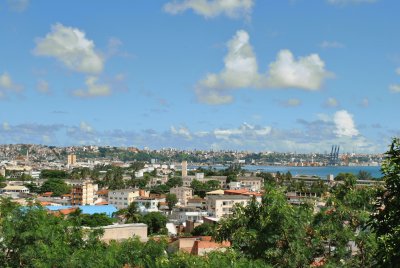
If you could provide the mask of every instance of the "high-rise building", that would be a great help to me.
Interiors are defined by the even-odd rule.
[[[76,155],[74,154],[69,154],[67,158],[67,164],[68,166],[72,166],[76,164]]]
[[[97,184],[94,184],[90,182],[82,182],[81,184],[77,184],[73,185],[72,191],[71,194],[71,205],[75,206],[82,205],[90,205],[94,203],[94,197],[95,193],[97,190]]]
[[[182,161],[182,177],[186,177],[188,176],[187,169],[187,161]]]

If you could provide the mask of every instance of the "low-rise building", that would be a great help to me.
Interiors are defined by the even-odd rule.
[[[241,185],[242,188],[246,188],[249,189],[253,191],[260,191],[260,190],[262,186],[263,179],[259,177],[238,177],[237,180]]]
[[[147,225],[142,223],[136,223],[132,224],[117,224],[105,226],[100,227],[104,230],[104,233],[100,239],[105,242],[108,242],[112,240],[119,241],[125,240],[130,238],[137,237],[143,242],[147,242]]]
[[[24,194],[29,194],[29,190],[27,187],[23,186],[17,186],[7,185],[7,186],[1,189],[0,188],[0,192],[3,194],[7,194],[9,196],[13,198],[17,198]]]
[[[209,215],[215,217],[220,218],[225,217],[229,217],[232,213],[234,205],[239,204],[246,206],[251,199],[251,196],[243,195],[211,195],[207,197],[207,211]]]
[[[172,210],[170,218],[180,224],[185,222],[187,221],[191,221],[195,222],[202,221],[203,217],[208,216],[208,213],[199,209],[191,208],[176,208]]]
[[[183,187],[175,187],[170,189],[170,193],[173,194],[175,194],[177,198],[180,205],[185,206],[188,204],[188,200],[193,197],[193,189],[192,189],[188,187]]]
[[[148,191],[137,189],[119,189],[115,190],[108,190],[108,204],[113,205],[118,209],[122,209],[126,208],[137,198],[141,196],[146,196],[147,193],[148,195]]]
[[[160,200],[155,198],[147,197],[138,197],[132,202],[135,202],[140,212],[145,213],[151,212],[155,212],[159,211],[158,208]]]

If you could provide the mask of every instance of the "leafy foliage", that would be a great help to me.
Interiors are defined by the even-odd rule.
[[[371,226],[376,232],[378,244],[377,258],[381,267],[397,267],[400,262],[400,138],[395,138],[386,154],[385,160],[382,164],[382,173],[384,174],[385,188],[379,191],[376,206],[376,214],[372,217]]]
[[[145,214],[142,219],[143,223],[147,224],[148,228],[148,232],[150,235],[153,234],[166,234],[167,232],[165,227],[167,222],[167,220],[166,216],[159,212],[152,212]]]
[[[45,192],[53,192],[52,196],[60,196],[64,194],[70,193],[71,189],[71,187],[66,184],[64,180],[60,179],[49,179],[43,183],[40,189],[40,192],[44,193]]]
[[[177,204],[178,200],[177,196],[174,194],[167,194],[166,197],[166,201],[168,205],[169,210],[173,210],[171,209]]]
[[[48,170],[44,169],[46,170],[42,170],[40,175],[41,179],[64,179],[68,178],[68,174],[66,171],[60,170]]]

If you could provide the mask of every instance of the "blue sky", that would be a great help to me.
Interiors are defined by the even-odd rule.
[[[372,153],[385,151],[391,138],[400,134],[397,104],[400,99],[400,37],[397,33],[399,2],[387,0],[255,0],[86,1],[54,1],[0,0],[0,123],[0,143],[36,143],[61,146],[87,144],[147,147],[154,149],[166,147],[185,149],[226,149],[260,151],[328,152],[332,144],[340,144],[343,152]]]

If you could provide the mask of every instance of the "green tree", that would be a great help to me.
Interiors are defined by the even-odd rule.
[[[166,226],[167,220],[166,216],[159,212],[151,212],[149,213],[144,215],[142,219],[143,223],[147,224],[148,228],[148,232],[150,235],[153,234],[166,234]]]
[[[65,183],[65,181],[61,179],[47,179],[42,185],[40,189],[40,190],[42,193],[47,192],[53,192],[52,196],[60,196],[71,192],[71,187]]]
[[[378,244],[377,258],[381,267],[398,267],[400,260],[400,176],[400,138],[393,138],[390,148],[386,153],[381,170],[384,175],[385,188],[380,190],[377,195],[376,206],[376,212],[372,217],[371,222],[371,226],[376,232]]]
[[[169,210],[172,211],[173,207],[177,204],[178,200],[177,196],[174,194],[167,194],[166,197],[166,201],[168,205]]]
[[[311,240],[307,234],[312,217],[312,209],[307,205],[296,207],[292,206],[288,203],[285,195],[283,191],[270,188],[263,197],[261,204],[253,198],[249,205],[245,207],[239,205],[234,209],[233,214],[230,218],[220,221],[220,226],[217,230],[216,237],[217,241],[222,241],[227,240],[232,242],[232,247],[248,258],[253,259],[261,259],[268,263],[278,267],[303,267],[311,263],[313,255],[313,246]]]
[[[2,176],[0,176],[0,188],[3,188],[7,186],[6,182],[6,178]]]
[[[41,191],[40,187],[38,187],[35,183],[29,182],[31,183],[25,183],[24,186],[28,188],[31,194],[32,193],[40,193]]]
[[[178,187],[179,187],[183,185],[183,181],[181,177],[173,177],[169,179],[166,184],[169,188]]]
[[[48,170],[44,169],[46,170],[42,170],[40,176],[41,179],[65,179],[68,177],[68,173],[66,171],[60,170]]]
[[[360,180],[372,180],[373,178],[371,173],[367,171],[361,170],[360,170],[357,175],[357,179]]]
[[[95,213],[91,215],[89,214],[82,214],[81,217],[81,224],[82,226],[93,227],[98,227],[110,225],[114,223],[116,221],[115,220],[109,217],[104,213]]]
[[[137,203],[135,202],[131,202],[128,207],[124,209],[119,210],[116,214],[123,217],[126,223],[137,223],[141,221],[142,217],[138,210]]]
[[[214,225],[207,223],[203,223],[203,224],[196,226],[193,230],[191,234],[194,236],[210,236],[214,235]]]

